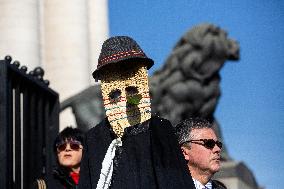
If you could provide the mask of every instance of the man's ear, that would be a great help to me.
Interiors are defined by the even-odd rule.
[[[183,146],[181,146],[182,153],[184,156],[185,160],[187,160],[188,162],[189,158],[189,149]]]

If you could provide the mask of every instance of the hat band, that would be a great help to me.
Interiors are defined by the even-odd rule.
[[[99,63],[100,67],[111,61],[112,61],[123,58],[123,57],[136,55],[137,57],[137,55],[140,56],[145,57],[145,55],[142,51],[136,52],[138,51],[133,51],[133,50],[131,51],[123,52],[116,54],[114,54],[110,56],[106,57],[99,61]]]

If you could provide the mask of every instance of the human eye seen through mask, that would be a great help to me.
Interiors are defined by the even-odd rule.
[[[134,105],[138,105],[139,104],[142,97],[141,94],[139,94],[138,88],[134,86],[128,86],[128,88],[127,86],[125,90],[126,92],[127,102],[130,104]]]
[[[114,89],[116,90],[112,90],[109,94],[109,98],[111,102],[116,102],[120,100],[121,96],[121,91],[118,89]]]

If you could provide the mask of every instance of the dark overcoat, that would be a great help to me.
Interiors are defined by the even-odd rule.
[[[227,189],[227,187],[221,182],[217,180],[212,180],[212,189]]]
[[[180,149],[174,133],[174,129],[169,121],[155,116],[143,123],[126,128],[122,139],[122,146],[118,155],[118,162],[114,168],[114,171],[112,179],[111,189],[193,189],[194,185],[190,174],[187,168],[186,163]],[[86,136],[86,141],[84,145],[83,156],[81,164],[79,185],[79,189],[96,189],[97,184],[99,179],[103,160],[110,144],[116,137],[107,119],[105,119],[95,127],[89,130]]]

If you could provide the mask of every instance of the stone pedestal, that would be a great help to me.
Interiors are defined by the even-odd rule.
[[[255,179],[253,174],[246,165],[242,162],[238,162],[231,160],[229,161],[222,162],[222,166],[220,171],[219,172],[215,174],[214,179],[216,179],[222,182],[226,185],[228,189],[260,189]]]

